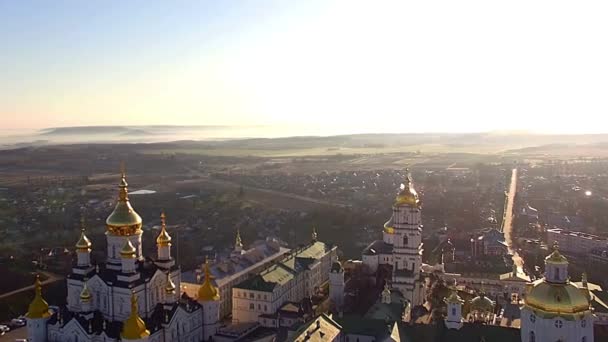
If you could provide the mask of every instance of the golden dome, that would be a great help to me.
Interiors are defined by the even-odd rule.
[[[410,175],[409,170],[406,170],[407,174],[406,178],[404,182],[401,186],[400,190],[395,200],[394,206],[406,205],[414,207],[420,207],[421,203],[417,192],[414,188],[412,184],[411,173]]]
[[[205,270],[204,268],[205,275],[204,282],[200,287],[198,291],[198,301],[216,301],[220,299],[218,289],[211,283],[212,277],[210,273],[208,259],[205,262]]]
[[[125,258],[135,258],[136,250],[131,241],[127,239],[124,246],[123,247],[120,252],[121,256]]]
[[[172,280],[170,276],[170,272],[167,272],[167,284],[165,288],[165,290],[167,294],[171,294],[175,293],[176,287]]]
[[[587,289],[580,288],[574,284],[569,282],[564,284],[550,283],[544,279],[540,279],[531,284],[524,299],[524,303],[530,308],[540,310],[545,313],[558,315],[569,314],[574,314],[584,312],[589,310],[590,306],[589,300],[586,295]]]
[[[243,245],[240,233],[240,229],[237,229],[237,231],[235,243],[235,248],[238,249],[242,249],[243,247]]]
[[[78,241],[75,246],[78,251],[89,251],[92,245],[91,242],[85,234],[84,228],[83,230],[82,228],[80,237]]]
[[[80,294],[80,298],[81,302],[86,303],[90,302],[90,300],[92,296],[89,290],[85,279],[83,288]]]
[[[39,275],[36,275],[35,286],[35,296],[31,303],[29,304],[28,311],[25,316],[32,319],[46,318],[51,315],[49,308],[48,303],[43,299],[41,291],[42,287],[39,277]]]
[[[555,242],[553,246],[553,251],[550,255],[545,258],[545,262],[547,263],[558,264],[568,264],[568,260],[562,255],[559,252],[557,242]]]
[[[450,296],[446,298],[445,299],[444,301],[449,304],[460,304],[460,305],[464,304],[464,301],[458,294],[456,289],[452,290]]]
[[[123,324],[121,335],[121,339],[132,340],[138,340],[146,337],[150,335],[150,332],[146,328],[145,322],[139,317],[138,313],[138,309],[137,298],[133,292],[131,299],[131,314]]]
[[[126,177],[125,173],[123,171],[119,188],[119,198],[114,210],[108,217],[106,220],[107,232],[108,234],[125,236],[137,234],[141,232],[142,220],[132,207],[129,201],[128,196]]]
[[[171,238],[169,234],[167,233],[166,228],[166,220],[165,222],[166,217],[164,211],[161,214],[161,231],[158,236],[156,240],[157,245],[162,246],[170,246],[171,244]]]
[[[394,234],[394,227],[393,216],[391,216],[389,220],[384,224],[384,232],[386,232],[388,234]]]
[[[482,292],[480,295],[476,297],[471,300],[471,306],[470,304],[471,311],[489,312],[493,312],[495,303],[490,299],[483,294]]]

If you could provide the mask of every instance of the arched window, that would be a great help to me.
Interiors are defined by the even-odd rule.
[[[535,342],[535,334],[532,330],[529,335],[529,342]]]
[[[586,320],[584,319],[582,320],[581,321],[581,327],[584,328],[586,327]]]
[[[409,240],[406,234],[405,236],[404,234],[403,239],[403,245],[406,246],[408,245]]]
[[[586,336],[583,336],[581,340],[581,342],[587,342]]]
[[[555,327],[558,328],[562,328],[563,324],[564,323],[560,320],[556,320],[555,323]]]
[[[560,280],[560,275],[559,268],[556,267],[555,270],[555,278],[556,280]]]
[[[453,307],[452,310],[452,315],[455,316],[456,314],[456,308]]]

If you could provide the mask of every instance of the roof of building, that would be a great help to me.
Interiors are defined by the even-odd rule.
[[[282,247],[278,241],[271,239],[255,241],[250,248],[237,255],[232,255],[229,257],[216,257],[215,261],[210,261],[210,270],[216,284],[222,283],[222,279],[227,278],[235,274],[246,271],[270,260],[270,259],[279,257],[291,251],[287,248]],[[196,272],[192,271],[182,273],[182,282],[197,283],[197,272],[202,272],[202,269]]]
[[[296,331],[292,340],[296,342],[301,342],[305,341],[316,342],[332,341],[340,336],[342,328],[332,317],[322,314],[315,319],[304,325]]]
[[[316,262],[329,251],[332,247],[322,242],[316,241],[312,241],[309,245],[293,250],[283,258],[256,275],[234,286],[236,288],[267,292],[272,292],[276,286],[285,284],[295,277],[295,275],[307,269],[312,264]]]
[[[481,341],[504,342],[519,342],[521,339],[519,329],[507,327],[496,326],[473,323],[465,323],[462,328],[458,330],[452,329],[447,329],[443,323],[433,324],[415,324],[411,325],[398,321],[398,328],[400,341],[405,342],[430,341],[437,342],[477,342]],[[343,334],[361,335],[374,337],[375,340],[384,340],[391,335],[394,323],[386,320],[370,319],[363,318],[359,316],[346,316],[341,318],[335,318],[336,322],[341,325]]]

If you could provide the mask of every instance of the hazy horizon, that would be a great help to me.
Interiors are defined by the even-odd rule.
[[[608,46],[601,44],[608,29],[606,1],[595,1],[573,4],[548,1],[497,3],[471,0],[412,3],[385,1],[372,4],[363,1],[251,2],[178,1],[170,4],[153,1],[109,2],[29,1],[0,2],[0,41],[4,49],[0,57],[0,116],[3,132],[31,131],[52,127],[99,126],[201,125],[294,127],[320,135],[367,133],[452,133],[525,131],[554,134],[602,133],[607,131]],[[290,132],[274,132],[269,135],[292,136]]]

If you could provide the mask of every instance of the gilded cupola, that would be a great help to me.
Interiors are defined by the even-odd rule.
[[[124,323],[122,329],[121,334],[121,338],[127,340],[139,340],[144,338],[150,335],[150,333],[147,329],[145,323],[139,315],[138,312],[138,304],[137,297],[134,292],[131,297],[131,311],[130,315]]]
[[[35,290],[35,296],[31,303],[29,304],[28,311],[26,315],[27,318],[34,319],[45,318],[50,317],[51,314],[49,310],[49,306],[47,302],[43,299],[42,294],[42,285],[40,281],[39,275],[36,275],[36,278],[34,286]]]
[[[81,232],[80,237],[78,241],[75,246],[77,251],[80,252],[86,252],[90,251],[92,245],[91,242],[85,234],[85,226],[84,217],[82,217],[81,220]]]
[[[205,277],[203,283],[200,287],[198,291],[198,301],[216,301],[220,299],[218,290],[212,283],[212,276],[209,267],[209,263],[206,259],[204,266],[204,273]]]
[[[411,175],[409,169],[406,169],[406,177],[404,181],[401,185],[400,190],[397,195],[395,201],[394,205],[399,206],[406,205],[414,207],[420,207],[421,203],[417,192],[414,188],[412,181]]]
[[[129,239],[127,239],[123,247],[120,252],[121,256],[128,259],[137,257],[136,256],[136,249],[133,245]]]
[[[142,219],[132,207],[128,197],[128,184],[126,180],[126,175],[123,169],[119,186],[119,196],[114,211],[110,214],[106,220],[107,231],[106,234],[125,236],[135,235],[141,233],[142,223]]]
[[[162,246],[170,246],[171,244],[171,238],[166,229],[166,217],[164,212],[165,211],[161,212],[161,230],[156,240],[157,245]]]

